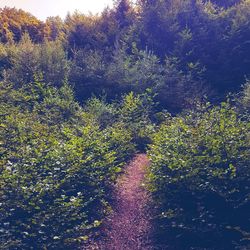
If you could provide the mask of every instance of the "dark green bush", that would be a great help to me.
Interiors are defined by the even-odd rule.
[[[153,136],[149,154],[152,162],[150,172],[151,186],[154,196],[160,207],[159,224],[161,228],[160,231],[168,240],[171,235],[179,247],[210,247],[220,248],[224,244],[228,249],[234,245],[246,244],[245,236],[250,232],[249,224],[250,218],[247,212],[250,207],[250,189],[249,185],[250,177],[250,154],[249,149],[250,123],[247,117],[238,115],[234,107],[227,103],[222,103],[219,107],[206,107],[199,111],[189,113],[181,117],[170,117],[164,122]]]

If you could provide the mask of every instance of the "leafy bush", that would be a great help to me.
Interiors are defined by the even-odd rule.
[[[120,104],[120,107],[118,111],[119,116],[119,120],[124,124],[126,129],[132,133],[134,143],[136,144],[138,149],[143,151],[147,145],[150,141],[150,135],[154,130],[154,125],[151,121],[151,117],[153,109],[155,106],[154,98],[155,96],[150,89],[146,89],[148,90],[143,94],[138,94],[136,95],[133,91],[123,96],[123,98]]]
[[[84,108],[88,114],[92,117],[93,121],[93,122],[97,122],[102,128],[107,128],[105,127],[110,126],[113,124],[117,121],[117,108],[115,104],[112,104],[106,103],[105,99],[106,99],[104,95],[102,99],[96,98],[98,97],[93,97],[90,99],[88,99],[84,107]]]
[[[72,245],[85,241],[91,230],[99,225],[108,208],[108,200],[110,188],[125,161],[133,152],[132,136],[124,130],[124,126],[117,125],[101,130],[98,124],[91,124],[85,119],[86,115],[74,100],[72,91],[66,83],[59,90],[39,82],[21,87],[16,91],[12,85],[5,82],[0,84],[1,116],[1,129],[0,194],[0,227],[1,235],[0,239],[1,249],[72,249]]]
[[[223,103],[219,106],[213,107],[206,106],[195,112],[191,112],[181,117],[170,117],[164,122],[153,136],[149,154],[152,162],[150,172],[151,186],[155,199],[160,205],[161,214],[159,218],[160,232],[167,240],[172,236],[180,248],[202,247],[229,248],[233,245],[246,244],[245,236],[250,232],[249,224],[250,218],[248,213],[250,202],[249,198],[250,192],[249,183],[250,179],[249,136],[250,123],[248,117],[241,117],[237,114],[236,109],[228,103]]]
[[[84,107],[86,114],[90,120],[92,124],[98,124],[102,128],[106,130],[114,132],[117,142],[122,138],[129,136],[133,139],[133,144],[137,146],[137,149],[142,150],[147,144],[150,140],[150,135],[154,129],[154,125],[151,121],[152,114],[156,104],[154,101],[155,94],[148,88],[145,93],[141,94],[136,94],[133,92],[124,95],[120,101],[114,101],[110,104],[105,101],[105,96],[100,99],[96,97],[93,97],[87,101]],[[130,145],[124,146],[130,148]],[[127,131],[124,135],[123,131]]]

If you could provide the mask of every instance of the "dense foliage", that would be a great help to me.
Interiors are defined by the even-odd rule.
[[[223,103],[219,106],[213,107],[209,105],[203,106],[182,116],[174,117],[169,116],[153,136],[153,141],[149,153],[152,163],[150,171],[151,188],[158,203],[161,207],[161,213],[159,220],[165,240],[174,239],[180,249],[195,247],[223,249],[249,245],[248,236],[250,232],[248,211],[250,207],[249,193],[250,173],[250,144],[250,125],[249,116],[239,115],[236,109],[228,103]]]
[[[89,113],[84,111],[74,100],[72,91],[66,83],[59,89],[47,86],[43,82],[37,81],[31,84],[23,85],[19,89],[14,89],[12,84],[1,82],[1,118],[1,138],[0,195],[0,211],[1,249],[42,249],[46,248],[53,249],[64,249],[73,242],[87,240],[86,236],[92,228],[98,226],[108,208],[108,193],[117,173],[121,172],[121,167],[134,151],[131,134],[122,123],[116,123],[104,129],[100,129],[100,124]]]
[[[0,10],[0,221],[0,249],[74,249],[78,246],[83,246],[111,209],[110,192],[118,174],[123,171],[122,166],[137,152],[148,152],[152,163],[148,175],[150,189],[153,195],[157,214],[155,224],[157,241],[164,249],[171,244],[174,249],[246,249],[250,247],[249,186],[250,181],[249,156],[250,127],[249,123],[250,93],[250,0],[140,0],[134,1],[116,0],[112,9],[106,9],[99,15],[84,15],[77,11],[63,20],[59,17],[49,17],[44,23],[25,11],[7,7]],[[230,91],[233,97],[225,101]]]
[[[51,80],[59,76],[58,83],[64,74],[69,74],[69,79],[75,90],[79,101],[85,100],[90,97],[92,93],[99,94],[105,91],[109,100],[124,92],[134,91],[141,92],[150,87],[159,91],[158,100],[166,107],[174,111],[190,106],[190,99],[199,98],[205,93],[212,101],[223,98],[228,91],[238,91],[249,75],[249,21],[250,5],[249,0],[213,1],[188,0],[182,1],[177,0],[163,1],[145,1],[139,0],[133,4],[126,0],[115,1],[113,9],[106,9],[100,16],[86,15],[76,12],[67,16],[64,21],[57,17],[50,17],[44,22],[39,21],[32,15],[21,10],[6,8],[0,9],[0,71],[5,67],[16,68],[18,64],[27,65],[31,71],[55,71],[43,75]],[[30,36],[29,45],[27,39],[21,37]],[[55,69],[50,68],[52,63],[56,64]],[[64,73],[60,76],[56,75],[56,71]],[[41,44],[32,46],[31,41]],[[25,69],[22,78],[27,78]]]

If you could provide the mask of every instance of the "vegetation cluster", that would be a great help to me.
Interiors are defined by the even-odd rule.
[[[13,8],[0,8],[0,213],[0,249],[73,249],[84,246],[97,230],[112,209],[111,193],[113,185],[126,162],[137,152],[147,152],[151,161],[147,178],[157,212],[155,220],[155,245],[177,249],[246,249],[250,247],[250,151],[250,84],[248,79],[250,74],[250,0],[139,0],[132,3],[127,0],[116,0],[112,9],[105,9],[101,15],[85,15],[78,12],[68,14],[64,21],[59,17],[49,17],[44,23],[29,13]]]

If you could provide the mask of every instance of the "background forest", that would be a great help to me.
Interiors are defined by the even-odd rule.
[[[137,152],[146,152],[152,161],[147,176],[149,189],[157,207],[154,236],[156,249],[250,249],[250,243],[250,144],[250,123],[249,119],[250,97],[250,0],[138,0],[135,4],[125,0],[116,0],[113,9],[105,9],[101,15],[85,15],[78,12],[69,15],[63,20],[59,17],[49,17],[44,23],[25,11],[7,7],[0,10],[0,216],[0,249],[75,249],[84,246],[112,209],[109,195],[117,176],[126,162]]]

